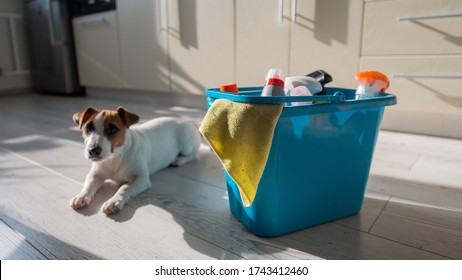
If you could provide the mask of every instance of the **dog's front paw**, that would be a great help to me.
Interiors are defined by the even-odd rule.
[[[75,209],[80,209],[85,207],[89,205],[92,199],[93,198],[89,195],[85,193],[81,193],[77,195],[70,201],[70,206]]]
[[[104,214],[108,215],[117,213],[118,212],[122,209],[124,205],[124,201],[123,200],[118,198],[113,197],[107,201],[102,205],[101,210]]]

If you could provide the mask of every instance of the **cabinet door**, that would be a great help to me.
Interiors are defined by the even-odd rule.
[[[100,87],[120,88],[123,86],[119,56],[119,46],[116,11],[107,12],[78,17],[73,19],[73,25],[78,67],[80,85]]]
[[[117,7],[120,36],[120,44],[122,68],[124,82],[124,86],[131,89],[150,90],[167,91],[170,89],[169,80],[169,69],[167,52],[166,5],[167,1],[155,0],[117,0]]]
[[[290,5],[290,0],[254,0],[250,1],[244,0],[236,0],[236,78],[239,86],[263,86],[266,73],[271,68],[281,68],[287,76],[289,69],[289,65]]]
[[[168,2],[169,18],[169,46],[171,81],[172,90],[176,92],[187,92],[197,94],[202,94],[205,88],[218,86],[222,83],[234,82],[235,78],[234,71],[234,0],[203,0],[199,1],[187,0],[173,0]]]
[[[327,0],[320,1],[312,0],[292,0],[297,4],[295,8],[296,13],[292,23],[290,67],[290,75],[305,75],[312,71],[319,69],[323,69],[332,75],[334,80],[330,86],[349,87],[355,87],[356,85],[354,77],[358,69],[361,37],[363,1]]]

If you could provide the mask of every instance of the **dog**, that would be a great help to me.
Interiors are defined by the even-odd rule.
[[[85,146],[84,154],[86,158],[92,161],[92,166],[87,176],[82,190],[70,202],[70,206],[75,209],[84,208],[90,204],[95,194],[107,179],[114,181],[120,185],[116,193],[102,205],[101,211],[107,215],[119,212],[129,199],[143,192],[151,187],[150,175],[171,165],[180,166],[197,158],[201,141],[201,137],[195,125],[187,121],[169,117],[156,118],[143,124],[136,124],[139,120],[139,116],[119,106],[114,110],[100,110],[90,107],[85,110],[74,114],[73,119],[82,132]]]

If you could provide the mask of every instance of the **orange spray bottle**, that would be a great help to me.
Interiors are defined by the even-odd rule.
[[[376,97],[380,93],[384,93],[389,86],[389,81],[386,75],[380,72],[374,71],[367,71],[365,72],[361,72],[357,73],[355,77],[357,81],[358,85],[356,92],[356,99],[364,99]]]

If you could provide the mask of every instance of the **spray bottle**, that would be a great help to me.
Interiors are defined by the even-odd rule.
[[[262,91],[261,96],[285,96],[284,85],[284,74],[282,70],[278,68],[273,68],[268,71],[268,72],[266,76],[265,83],[265,85]]]
[[[365,99],[376,97],[380,93],[384,93],[389,86],[389,81],[386,75],[380,72],[374,71],[368,71],[366,72],[361,72],[357,73],[355,77],[357,81],[358,85],[356,92],[356,100]]]
[[[305,75],[313,78],[321,84],[323,89],[321,89],[323,90],[315,95],[324,95],[326,94],[325,89],[325,84],[332,82],[333,80],[332,76],[330,74],[323,70],[317,70],[307,75]]]

